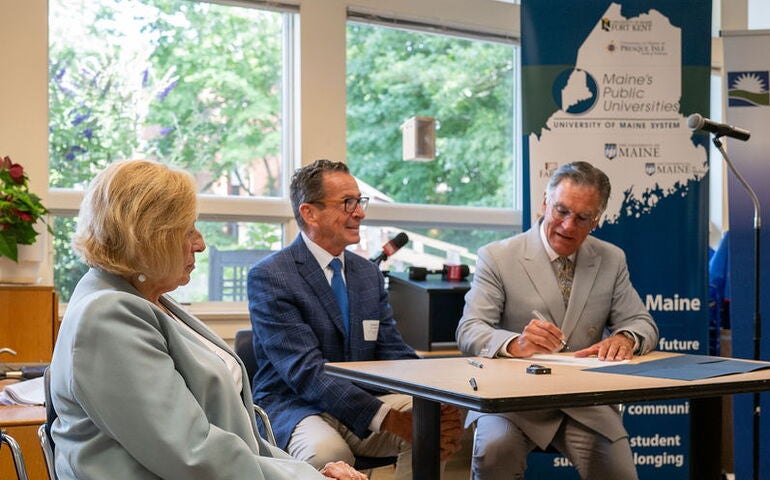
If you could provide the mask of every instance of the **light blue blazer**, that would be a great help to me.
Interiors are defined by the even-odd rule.
[[[52,435],[55,442],[55,465],[59,479],[112,480],[164,479],[175,480],[324,478],[311,465],[293,459],[279,449],[271,447],[257,435],[248,378],[241,362],[243,389],[238,392],[225,363],[173,318],[141,296],[124,278],[92,268],[79,282],[68,305],[56,344],[50,369],[52,403],[59,417],[52,425]],[[192,329],[237,358],[222,340],[170,298],[163,296],[162,303]]]
[[[537,226],[522,234],[484,246],[479,250],[476,270],[471,288],[466,295],[464,311],[456,332],[459,349],[467,354],[493,357],[514,334],[520,333],[533,317],[532,310],[537,309],[557,324],[566,336],[571,352],[583,349],[601,340],[604,335],[623,330],[633,332],[641,342],[637,353],[643,354],[654,348],[658,340],[659,330],[630,281],[625,255],[621,249],[607,242],[588,236],[577,253],[574,281],[569,304],[566,308]],[[544,449],[550,442],[565,414],[613,441],[627,435],[613,406],[606,406],[571,408],[505,414],[539,446]],[[466,421],[471,423],[480,415],[471,411]]]

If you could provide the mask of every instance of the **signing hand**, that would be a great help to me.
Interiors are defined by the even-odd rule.
[[[368,480],[368,476],[356,470],[348,464],[339,460],[338,462],[331,462],[326,464],[319,472],[327,478],[339,480]]]
[[[519,336],[508,344],[507,352],[514,357],[528,357],[536,353],[552,353],[561,350],[563,346],[562,341],[564,335],[560,329],[553,323],[536,319],[532,319]]]
[[[633,357],[634,349],[634,341],[624,335],[617,334],[609,337],[584,349],[575,352],[575,357],[584,357],[596,355],[599,360],[614,361],[629,360]]]

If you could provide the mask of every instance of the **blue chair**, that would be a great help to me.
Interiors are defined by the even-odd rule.
[[[254,378],[257,370],[256,360],[252,343],[253,333],[251,329],[241,329],[236,332],[234,343],[234,349],[245,365],[250,381]],[[395,464],[397,459],[395,456],[387,457],[378,457],[356,456],[354,466],[357,470],[366,472],[378,468]],[[264,417],[260,416],[269,441],[275,446],[276,443],[265,412]],[[260,407],[255,405],[255,409]]]

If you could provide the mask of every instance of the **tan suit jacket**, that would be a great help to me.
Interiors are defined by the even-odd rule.
[[[536,309],[555,322],[565,334],[570,351],[577,351],[598,342],[605,336],[620,330],[633,332],[641,342],[637,353],[643,354],[654,348],[658,340],[658,329],[630,281],[625,255],[618,247],[590,236],[584,242],[577,253],[573,286],[569,304],[565,308],[553,269],[539,233],[539,227],[535,227],[519,235],[484,246],[479,251],[477,266],[471,288],[466,297],[464,312],[456,333],[458,346],[465,354],[495,357],[509,340],[520,333],[533,317],[532,310]],[[613,441],[627,434],[615,409],[611,406],[597,406],[505,414],[541,448],[545,448],[554,436],[565,414]],[[471,412],[466,421],[471,423],[482,414]]]

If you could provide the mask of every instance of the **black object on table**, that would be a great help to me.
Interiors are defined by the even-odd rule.
[[[465,295],[470,288],[470,280],[450,281],[443,280],[441,274],[428,274],[426,280],[409,280],[407,272],[389,272],[389,297],[398,329],[406,343],[416,350],[430,351],[456,348],[455,331],[463,312]]]

